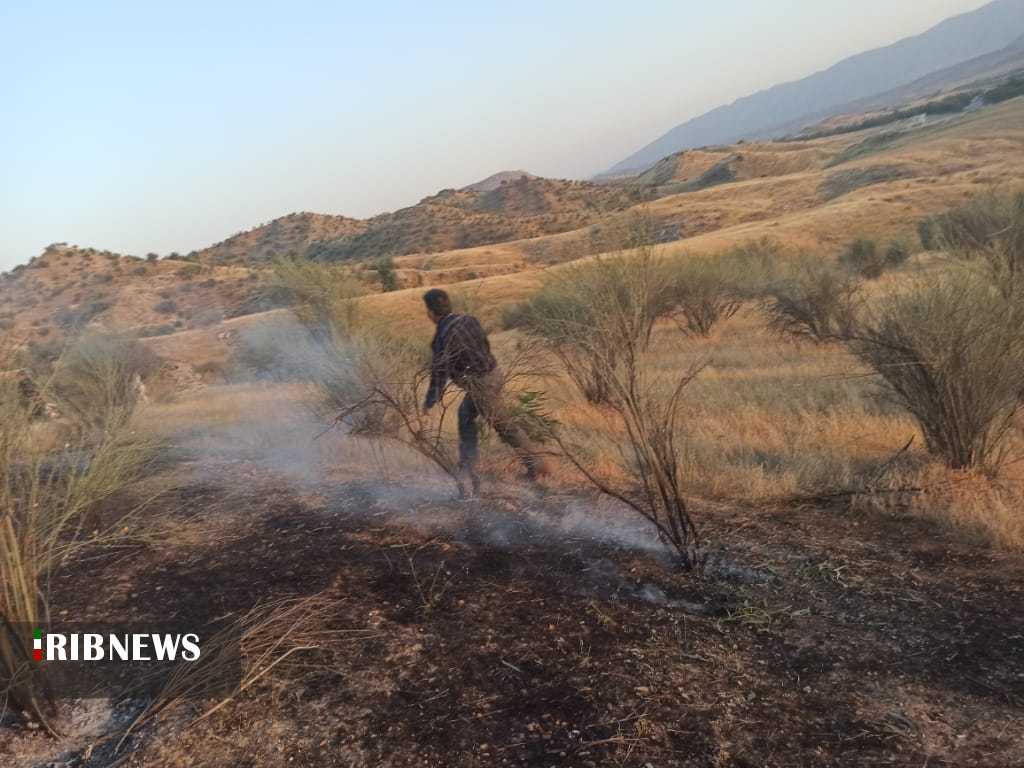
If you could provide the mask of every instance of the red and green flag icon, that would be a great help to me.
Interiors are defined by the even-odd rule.
[[[34,630],[33,649],[33,657],[35,661],[42,662],[44,658],[42,639],[43,635],[42,630],[38,628]]]

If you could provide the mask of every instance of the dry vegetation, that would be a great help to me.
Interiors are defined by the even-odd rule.
[[[1014,101],[903,136],[867,132],[681,153],[625,185],[570,184],[526,177],[487,189],[449,191],[369,223],[300,214],[228,240],[191,260],[134,260],[57,246],[4,282],[0,316],[16,339],[47,340],[49,355],[18,350],[0,384],[3,508],[0,515],[0,666],[11,711],[0,755],[29,765],[53,754],[25,718],[58,732],[75,723],[75,705],[54,704],[42,677],[18,677],[27,660],[10,627],[43,622],[54,606],[99,618],[172,616],[213,635],[205,667],[182,670],[125,717],[59,744],[83,765],[730,765],[1012,765],[1022,761],[1020,668],[1024,538],[1020,371],[1024,368],[1024,197],[1004,185],[1024,173],[1024,106]],[[465,505],[450,500],[458,480],[451,392],[438,412],[421,412],[429,334],[417,286],[449,282],[458,307],[481,316],[511,383],[507,398],[531,436],[545,440],[554,471],[539,488],[523,489],[511,453],[485,434],[485,499]],[[227,694],[204,695],[207,671],[224,665],[228,646],[240,649],[241,678]],[[137,481],[146,468],[175,490],[156,503]],[[142,508],[151,534],[126,538],[125,515]],[[138,341],[119,331],[142,331],[167,314],[173,331]],[[114,585],[100,594],[76,593],[69,575]],[[204,322],[199,309],[229,296],[232,310]],[[58,305],[70,313],[62,329],[41,319]],[[152,463],[155,436],[173,446]]]
[[[31,629],[48,624],[50,617],[50,587],[60,568],[86,548],[111,544],[125,532],[125,520],[131,509],[113,518],[100,508],[142,476],[153,457],[154,445],[135,432],[132,420],[136,403],[131,383],[136,374],[129,346],[92,338],[78,343],[59,359],[52,377],[26,398],[24,389],[6,381],[0,394],[0,504],[0,683],[5,703],[29,714],[54,735],[57,727],[51,720],[56,711],[55,692],[30,656]],[[54,398],[63,411],[73,414],[60,441],[46,440],[46,423],[38,399]]]

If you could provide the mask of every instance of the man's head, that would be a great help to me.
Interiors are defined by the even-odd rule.
[[[426,306],[428,317],[435,323],[439,322],[442,318],[451,313],[451,301],[447,292],[438,288],[428,290],[422,297]]]

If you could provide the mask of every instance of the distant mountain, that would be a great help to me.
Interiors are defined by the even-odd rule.
[[[1024,69],[1024,34],[1007,47],[931,73],[909,84],[901,86],[879,95],[847,104],[838,108],[843,113],[861,112],[895,106],[943,91],[959,88],[985,80],[996,78]]]
[[[605,176],[624,175],[645,170],[665,156],[689,148],[731,143],[743,139],[771,137],[782,132],[781,127],[791,125],[806,117],[806,123],[835,114],[851,102],[882,94],[936,72],[1010,46],[1024,34],[1024,0],[996,0],[978,10],[948,19],[924,33],[844,60],[826,70],[800,80],[776,86],[718,108],[678,126],[605,172]]]
[[[880,94],[852,101],[812,115],[806,115],[797,120],[777,126],[770,131],[773,136],[801,136],[839,125],[860,122],[866,115],[897,107],[905,107],[915,102],[963,91],[979,90],[1019,76],[1024,72],[1024,35],[1007,47],[931,73],[911,83],[903,85]]]

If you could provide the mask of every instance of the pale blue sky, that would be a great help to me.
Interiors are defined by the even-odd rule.
[[[854,53],[923,31],[948,16],[984,5],[984,0],[740,0],[605,3],[598,0],[494,3],[195,2],[4,2],[0,11],[0,270],[28,260],[50,242],[62,241],[131,253],[189,251],[289,212],[301,210],[364,216],[409,205],[441,188],[463,186],[499,170],[517,168],[552,177],[586,177],[604,169],[689,117],[767,86],[809,74]]]

